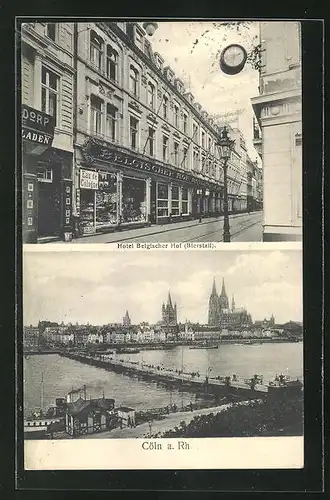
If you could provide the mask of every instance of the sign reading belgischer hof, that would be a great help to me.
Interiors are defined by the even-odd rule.
[[[25,105],[22,105],[22,137],[23,141],[28,147],[30,153],[39,154],[51,147],[54,136],[54,117],[45,113]]]

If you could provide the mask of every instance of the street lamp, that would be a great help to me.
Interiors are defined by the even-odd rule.
[[[217,144],[219,148],[220,152],[220,156],[223,161],[224,179],[224,214],[223,237],[223,242],[229,242],[231,241],[229,221],[228,206],[228,182],[227,177],[228,161],[230,157],[232,147],[235,141],[230,139],[228,135],[227,127],[225,126],[222,130],[219,136]]]

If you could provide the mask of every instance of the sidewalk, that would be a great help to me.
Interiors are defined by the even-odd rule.
[[[201,222],[197,219],[189,221],[176,222],[162,225],[154,225],[147,227],[133,229],[131,228],[126,230],[104,233],[97,233],[92,235],[88,235],[73,239],[71,243],[98,243],[102,242],[111,243],[115,243],[140,237],[159,234],[167,232],[209,224],[218,221],[218,222],[223,221],[223,215],[218,217],[203,218]],[[257,215],[262,212],[258,211],[256,212],[234,214],[229,216],[230,219],[234,219],[240,217]],[[54,241],[54,243],[63,243],[63,241],[59,240],[58,241]]]
[[[205,414],[218,413],[225,410],[230,407],[233,403],[228,403],[220,406],[201,409],[191,411],[179,412],[168,415],[162,420],[155,420],[151,422],[151,436],[160,432],[165,432],[172,429],[176,426],[180,425],[180,422],[185,421],[187,425],[196,416]],[[150,434],[150,427],[148,422],[141,424],[134,428],[114,429],[111,431],[102,432],[97,434],[90,434],[85,436],[81,436],[81,438],[92,438],[96,439],[117,438],[139,438],[148,437]]]

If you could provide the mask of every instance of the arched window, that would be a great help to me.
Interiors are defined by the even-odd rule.
[[[96,66],[97,69],[101,70],[102,68],[103,46],[103,39],[99,36],[92,30],[90,34],[90,60],[93,65]]]
[[[131,64],[130,68],[129,79],[129,87],[130,91],[134,96],[138,96],[139,90],[139,73],[137,69],[133,66]]]
[[[155,105],[155,87],[150,81],[148,84],[148,104],[151,109],[154,109]]]
[[[110,45],[107,45],[106,60],[106,70],[107,76],[110,80],[117,81],[118,81],[118,55],[117,51],[113,49]]]

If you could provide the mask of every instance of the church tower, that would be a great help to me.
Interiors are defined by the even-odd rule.
[[[233,313],[235,310],[235,303],[234,294],[232,297],[232,306],[231,309]]]
[[[126,310],[125,316],[123,318],[123,326],[127,327],[131,326],[131,321],[128,311]]]
[[[225,309],[229,309],[229,302],[228,297],[225,288],[224,278],[222,281],[222,288],[221,293],[219,298],[219,302],[220,308],[221,310]]]
[[[219,298],[216,289],[215,279],[214,277],[213,284],[213,285],[211,293],[209,300],[208,322],[209,325],[214,326],[218,324],[219,322],[220,307]]]
[[[162,307],[162,320],[163,324],[168,325],[177,325],[177,307],[176,303],[173,305],[170,293],[169,291],[166,307],[163,302]]]

